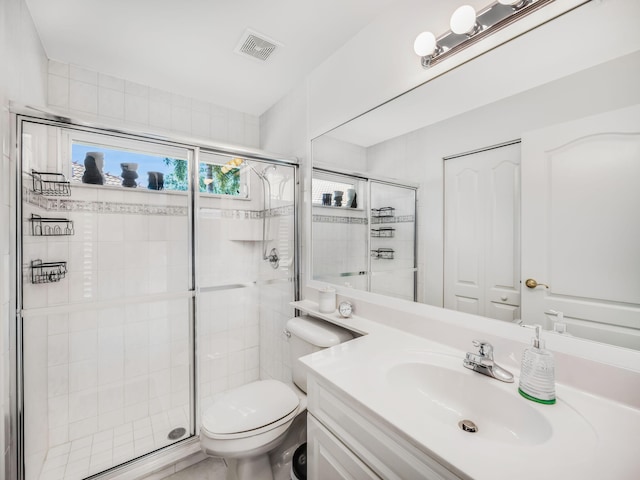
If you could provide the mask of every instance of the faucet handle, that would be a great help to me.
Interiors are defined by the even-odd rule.
[[[493,361],[493,345],[488,342],[484,340],[473,340],[472,342],[474,346],[478,347],[479,351],[479,355]]]

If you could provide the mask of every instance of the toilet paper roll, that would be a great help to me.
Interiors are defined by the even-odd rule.
[[[319,311],[322,313],[333,313],[336,308],[336,290],[332,287],[324,287],[319,290]]]

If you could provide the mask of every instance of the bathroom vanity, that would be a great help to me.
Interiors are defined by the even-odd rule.
[[[308,434],[309,478],[462,479],[611,479],[640,479],[640,462],[637,456],[638,433],[640,429],[640,409],[561,383],[556,383],[557,399],[556,405],[543,405],[522,398],[517,391],[519,372],[508,363],[508,367],[516,377],[516,383],[501,382],[464,368],[462,364],[465,352],[442,343],[357,316],[344,319],[337,314],[320,314],[312,301],[294,302],[295,308],[363,334],[354,340],[306,357],[301,361],[308,367]],[[507,353],[496,350],[497,358],[504,359]],[[575,367],[580,368],[580,358],[575,358]]]

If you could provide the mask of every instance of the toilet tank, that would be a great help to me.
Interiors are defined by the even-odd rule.
[[[352,333],[340,327],[329,322],[305,316],[298,316],[290,319],[287,323],[286,329],[291,335],[289,339],[290,356],[293,380],[298,387],[305,392],[307,391],[306,374],[304,368],[299,360],[299,358],[309,354],[344,342],[354,338]]]

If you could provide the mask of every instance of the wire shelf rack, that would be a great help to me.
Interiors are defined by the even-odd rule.
[[[377,259],[382,259],[389,260],[394,259],[394,250],[390,248],[377,248],[379,249],[371,250],[371,254],[372,258]]]
[[[63,174],[59,173],[43,172],[32,170],[31,172],[33,191],[36,193],[46,196],[70,196],[71,192],[70,183]]]
[[[395,208],[393,207],[383,207],[378,209],[374,208],[371,211],[372,218],[373,217],[393,217],[395,214]]]
[[[371,236],[374,237],[386,238],[390,238],[394,237],[395,233],[395,228],[391,227],[381,227],[379,228],[375,228],[371,229]]]
[[[67,236],[74,235],[74,226],[73,221],[65,218],[59,218],[43,217],[36,214],[32,214],[29,220],[31,224],[31,232],[33,236]]]
[[[54,262],[44,263],[41,259],[31,260],[30,266],[31,268],[31,284],[38,284],[55,283],[65,278],[67,271],[67,266],[66,262]]]

